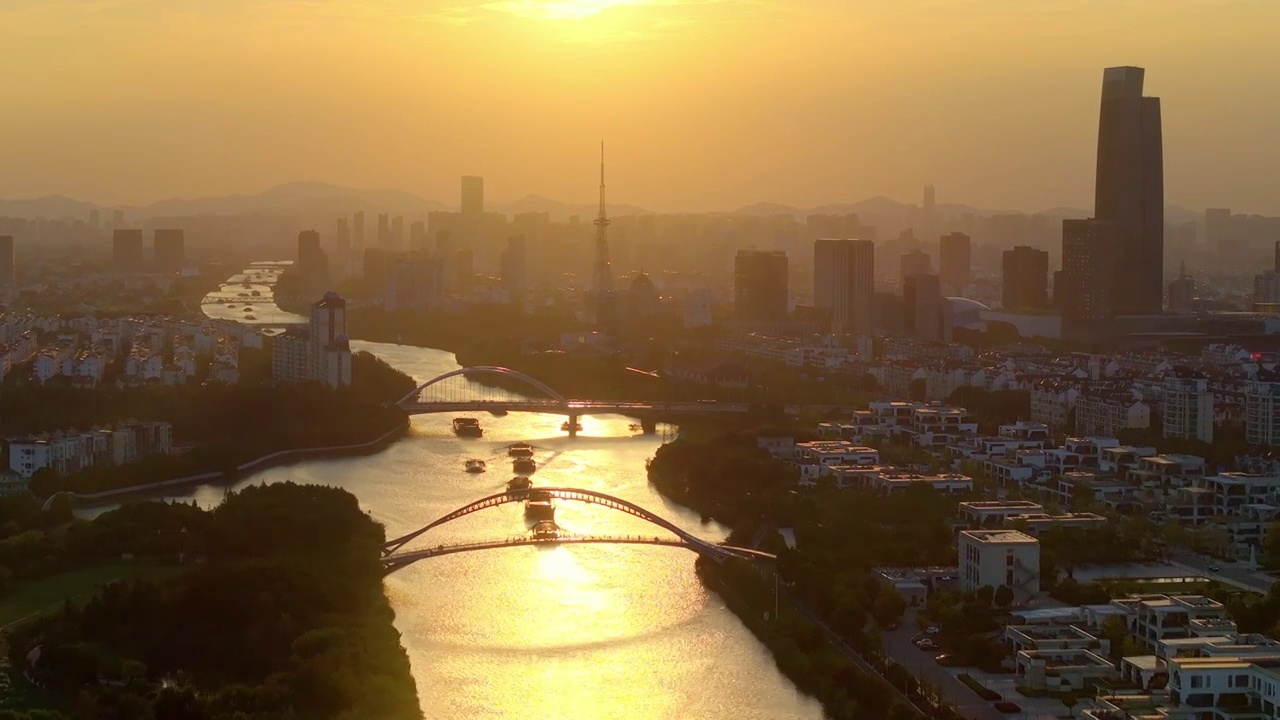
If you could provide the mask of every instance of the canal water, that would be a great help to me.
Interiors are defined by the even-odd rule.
[[[779,674],[769,653],[696,577],[692,551],[640,545],[594,545],[551,548],[521,547],[451,555],[422,561],[388,577],[386,585],[427,718],[685,719],[746,719],[821,718],[821,707]],[[512,414],[501,418],[480,414],[485,437],[471,440],[454,437],[448,416],[415,416],[409,434],[379,454],[366,457],[312,461],[262,471],[237,485],[289,481],[345,487],[396,538],[478,498],[501,491],[512,474],[505,447],[516,440],[536,447],[534,484],[578,487],[616,495],[643,506],[710,540],[723,539],[726,528],[701,522],[697,514],[666,500],[648,484],[643,466],[662,441],[631,430],[632,419],[618,416],[583,417],[580,436],[571,440],[560,429],[563,416]],[[514,504],[481,511],[431,531],[407,548],[520,535],[529,532],[521,506]],[[663,531],[621,512],[567,501],[556,508],[557,523],[575,534],[663,535]],[[458,367],[452,354],[438,350],[356,341],[353,351],[370,351],[421,382]],[[224,495],[222,487],[201,487],[174,498],[214,506]],[[296,320],[255,296],[255,313],[261,323]],[[469,458],[485,459],[489,470],[476,476],[463,471]],[[240,292],[244,279],[232,278],[223,292]],[[214,304],[211,315],[227,317],[236,311]],[[270,284],[254,287],[269,297]],[[91,515],[106,508],[84,508]]]

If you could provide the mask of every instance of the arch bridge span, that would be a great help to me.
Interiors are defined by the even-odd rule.
[[[586,543],[643,544],[685,547],[718,560],[734,557],[771,561],[776,556],[756,550],[719,544],[699,537],[634,503],[608,494],[586,489],[558,487],[539,487],[532,489],[559,500],[576,501],[599,505],[639,518],[674,535],[676,539],[605,536],[586,537],[567,535],[549,538],[532,537],[462,544],[405,551],[405,546],[435,528],[485,509],[511,503],[522,503],[529,498],[531,490],[512,491],[487,496],[455,510],[412,532],[388,541],[383,547],[383,563],[388,573],[421,559],[454,553],[525,545]]]
[[[456,369],[420,384],[397,401],[396,405],[409,414],[418,414],[481,411],[535,412],[568,415],[571,419],[588,414],[626,414],[650,417],[656,414],[679,415],[746,412],[750,406],[744,403],[725,403],[713,401],[683,402],[643,401],[607,401],[570,399],[541,381],[517,370],[498,366],[475,366]],[[502,387],[493,387],[466,381],[488,378],[502,381]]]

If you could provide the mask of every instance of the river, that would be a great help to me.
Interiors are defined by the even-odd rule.
[[[552,548],[513,548],[452,555],[421,561],[388,577],[386,587],[427,718],[478,718],[743,719],[822,718],[821,707],[778,672],[769,653],[715,595],[704,588],[694,571],[694,553],[684,549],[636,545],[596,545]],[[236,486],[289,480],[345,487],[394,538],[483,496],[501,491],[511,476],[505,449],[510,442],[527,441],[537,448],[535,483],[591,489],[628,499],[707,539],[723,539],[726,528],[701,522],[697,514],[665,499],[647,483],[643,461],[653,455],[662,440],[631,431],[631,419],[617,416],[583,417],[580,437],[570,440],[560,430],[561,416],[513,414],[500,418],[481,415],[485,438],[465,441],[454,436],[447,416],[415,416],[408,435],[379,454],[365,457],[310,461],[261,471]],[[527,534],[521,507],[515,504],[485,510],[435,529],[408,547]],[[663,535],[662,531],[630,516],[598,506],[564,502],[557,507],[556,520],[564,529],[581,534]],[[354,341],[353,351],[370,351],[421,382],[458,367],[452,354],[438,350]],[[208,485],[172,497],[211,506],[223,497],[225,489]],[[259,323],[297,320],[262,298],[253,298]],[[485,458],[490,471],[476,476],[462,471],[466,458]],[[212,305],[210,315],[239,317],[223,305]],[[107,508],[83,508],[90,516]]]

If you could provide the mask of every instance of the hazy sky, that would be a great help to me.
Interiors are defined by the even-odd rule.
[[[252,192],[289,180],[321,180],[361,187],[396,187],[455,204],[460,174],[483,174],[490,198],[510,199],[533,193],[581,203],[594,200],[598,142],[608,143],[610,200],[660,210],[731,209],[760,199],[806,206],[883,195],[917,200],[924,182],[936,184],[939,201],[1033,210],[1060,205],[1091,207],[1101,68],[1126,63],[1147,67],[1147,93],[1163,97],[1166,198],[1172,204],[1280,214],[1280,48],[1280,0],[0,0],[0,198],[60,194],[103,203],[145,203],[163,197]]]

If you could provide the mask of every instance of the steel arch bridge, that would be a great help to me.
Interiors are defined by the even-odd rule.
[[[638,505],[614,496],[590,490],[559,487],[540,487],[529,490],[512,491],[487,496],[455,510],[410,533],[388,541],[383,547],[383,564],[385,572],[389,573],[425,558],[462,552],[531,545],[587,544],[594,543],[658,545],[687,548],[719,561],[732,557],[773,561],[774,555],[756,550],[714,543],[699,537]],[[675,539],[633,536],[582,536],[566,535],[548,538],[525,537],[438,546],[406,551],[404,547],[432,529],[482,510],[506,504],[524,502],[534,490],[559,500],[576,501],[599,505],[637,517],[674,535]]]
[[[422,383],[397,401],[396,405],[410,415],[416,414],[483,411],[537,412],[568,415],[572,421],[582,414],[631,414],[652,420],[652,416],[659,413],[674,415],[718,413],[747,411],[750,406],[740,403],[696,402],[679,403],[646,401],[632,402],[579,400],[570,399],[539,380],[521,372],[500,366],[476,366],[457,369]],[[503,386],[496,388],[469,382],[475,378],[489,378],[503,381]]]

